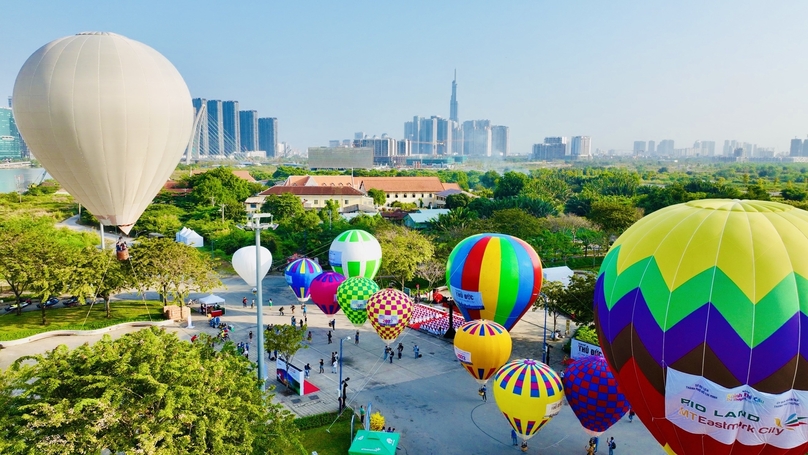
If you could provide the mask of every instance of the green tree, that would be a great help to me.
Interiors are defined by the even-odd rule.
[[[206,336],[194,343],[179,340],[175,334],[153,327],[125,335],[114,340],[107,336],[95,344],[85,344],[73,350],[62,345],[45,354],[19,358],[0,378],[0,420],[0,452],[14,454],[98,453],[103,447],[115,452],[162,454],[202,454],[221,453],[244,454],[305,454],[290,412],[272,401],[272,393],[261,392],[253,364],[232,349],[214,350]]]
[[[542,283],[542,294],[534,303],[532,307],[532,311],[536,311],[540,309],[545,309],[551,317],[553,322],[553,333],[557,328],[557,319],[559,315],[567,315],[566,309],[563,304],[565,297],[566,288],[560,281],[547,281]]]
[[[587,218],[601,227],[601,229],[611,234],[620,234],[634,223],[642,217],[641,213],[628,199],[612,197],[613,198],[603,198],[592,202],[592,208]]]
[[[589,272],[577,273],[571,277],[570,282],[561,297],[560,304],[576,323],[580,325],[588,325],[593,323],[594,319],[594,314],[593,307],[595,286],[597,278],[596,274]]]
[[[299,350],[309,348],[304,342],[308,326],[304,325],[301,329],[296,326],[284,324],[276,324],[270,329],[265,329],[265,352],[270,353],[277,351],[278,355],[283,357],[287,365],[293,361],[294,357]]]
[[[160,293],[163,303],[167,305],[169,296],[182,307],[190,292],[205,292],[222,284],[215,274],[212,261],[208,255],[201,253],[192,247],[167,238],[143,239],[131,247],[130,254],[134,272],[143,287],[155,289]]]
[[[283,193],[279,195],[268,195],[262,207],[262,212],[273,214],[276,222],[281,223],[282,221],[290,219],[303,213],[305,210],[300,199],[292,193]]]
[[[781,190],[781,195],[785,200],[798,201],[805,201],[808,197],[808,192],[803,189],[793,187],[790,183],[789,186]]]
[[[528,176],[522,173],[513,171],[508,171],[499,180],[494,191],[494,197],[497,199],[505,198],[515,196],[521,193],[528,181]]]
[[[185,216],[185,211],[180,208],[173,205],[163,204],[150,204],[135,224],[133,228],[134,233],[138,235],[146,233],[159,233],[168,236],[172,236],[182,228],[182,223],[181,218]]]
[[[500,177],[499,173],[493,170],[489,170],[479,178],[481,185],[486,188],[493,190],[497,185],[499,181]]]
[[[37,277],[41,266],[37,253],[39,253],[40,239],[47,239],[47,221],[43,219],[19,218],[10,218],[0,222],[0,277],[9,287],[15,296],[16,302],[20,304],[22,294],[28,291]],[[21,314],[19,306],[16,313]]]
[[[93,297],[98,296],[103,297],[107,319],[111,317],[110,302],[112,296],[117,293],[137,286],[130,261],[118,261],[114,250],[100,250],[94,247],[87,247],[74,256],[71,261],[71,270],[65,283],[67,292],[76,296],[83,302],[85,297]]]
[[[257,183],[252,183],[233,174],[233,169],[228,167],[218,167],[187,178],[187,185],[194,190],[188,195],[192,202],[199,206],[211,206],[219,204],[242,204],[245,199],[261,191],[263,186]]]
[[[423,235],[416,231],[400,226],[390,225],[383,230],[377,231],[376,236],[381,246],[382,252],[382,262],[379,275],[392,277],[394,281],[404,287],[405,282],[411,280],[415,274],[418,264],[423,263],[431,259],[434,254],[434,248],[431,242]]]
[[[387,200],[386,193],[382,190],[374,188],[370,188],[367,193],[373,200],[375,205],[380,207],[385,205]]]
[[[416,268],[416,276],[417,276],[427,281],[427,288],[432,289],[434,284],[440,282],[445,278],[446,270],[446,262],[433,259],[428,260],[428,261],[418,264]]]
[[[452,194],[447,196],[445,202],[446,208],[451,209],[462,208],[468,206],[472,198],[468,194],[464,193],[458,193],[456,194]]]
[[[525,239],[534,237],[539,235],[543,229],[543,224],[540,219],[530,215],[523,210],[518,208],[513,208],[495,211],[490,218],[497,232]]]

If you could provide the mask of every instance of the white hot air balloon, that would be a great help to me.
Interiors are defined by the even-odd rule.
[[[248,246],[240,249],[235,252],[232,258],[232,264],[234,268],[239,275],[249,286],[256,287],[256,246]],[[260,272],[262,278],[266,276],[272,264],[272,256],[269,250],[264,247],[260,247],[260,253],[261,267]]]
[[[29,57],[18,74],[13,91],[13,112],[17,127],[33,154],[56,180],[104,225],[115,225],[127,233],[165,183],[181,158],[192,134],[193,114],[190,92],[177,69],[162,55],[147,45],[116,34],[91,32],[61,38],[46,44]]]

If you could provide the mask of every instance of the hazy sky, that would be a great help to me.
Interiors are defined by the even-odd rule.
[[[526,153],[546,136],[591,135],[593,149],[630,149],[634,140],[674,139],[677,147],[691,146],[695,140],[716,140],[719,152],[725,139],[736,139],[787,151],[790,138],[808,136],[808,2],[684,1],[355,1],[125,1],[8,1],[0,7],[0,95],[10,95],[17,72],[31,52],[53,39],[83,31],[110,31],[144,42],[165,55],[182,73],[194,97],[240,101],[240,107],[279,118],[279,138],[297,148],[326,145],[329,139],[352,138],[355,131],[401,138],[404,123],[414,115],[448,117],[453,69],[458,69],[459,120],[484,119],[510,127],[512,153]]]

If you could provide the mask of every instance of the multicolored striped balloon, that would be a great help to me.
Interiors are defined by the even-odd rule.
[[[335,315],[340,309],[336,296],[338,287],[347,278],[336,272],[326,271],[315,277],[310,286],[310,292],[311,300],[327,315]]]
[[[337,300],[342,310],[354,326],[361,327],[367,320],[367,300],[374,294],[379,291],[379,287],[373,280],[362,277],[353,277],[345,280],[339,287],[337,291]]]
[[[542,271],[541,260],[533,248],[521,239],[509,235],[488,233],[475,235],[465,239],[454,248],[448,260],[446,270],[446,280],[453,297],[463,315],[467,320],[486,319],[499,323],[510,331],[532,305],[539,295],[542,283]]]
[[[382,254],[381,248],[375,237],[362,230],[348,230],[338,235],[332,243],[329,252],[329,262],[333,270],[343,275],[347,278],[360,276],[371,279],[375,277],[380,267]]]
[[[304,302],[308,300],[310,296],[310,286],[315,277],[322,273],[322,269],[319,264],[312,260],[307,258],[301,258],[289,264],[284,273],[286,281],[299,301]]]
[[[408,324],[413,312],[413,303],[409,296],[398,290],[390,288],[386,288],[379,291],[372,295],[368,300],[366,309],[372,326],[382,340],[391,345],[398,337]]]
[[[526,441],[532,437],[562,409],[563,388],[561,379],[553,369],[544,364],[532,359],[513,360],[501,367],[494,376],[492,386],[494,397],[499,408],[512,427],[521,438]]]
[[[503,326],[492,321],[482,320],[474,320],[465,323],[457,329],[454,341],[454,351],[457,358],[465,368],[480,385],[485,384],[488,380],[510,357],[512,349],[512,342],[510,334]]]
[[[620,392],[617,381],[604,358],[600,356],[588,356],[573,361],[565,370],[563,379],[564,391],[570,406],[587,433],[593,436],[599,436],[619,420],[629,409],[625,396]]]
[[[670,206],[642,218],[619,237],[603,261],[595,288],[595,322],[604,355],[634,411],[668,453],[716,455],[733,454],[803,454],[808,452],[808,253],[808,212],[777,202],[707,199]]]

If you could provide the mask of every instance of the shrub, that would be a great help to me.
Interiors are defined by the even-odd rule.
[[[371,431],[383,431],[385,427],[385,419],[382,414],[378,411],[370,415],[370,427]]]

